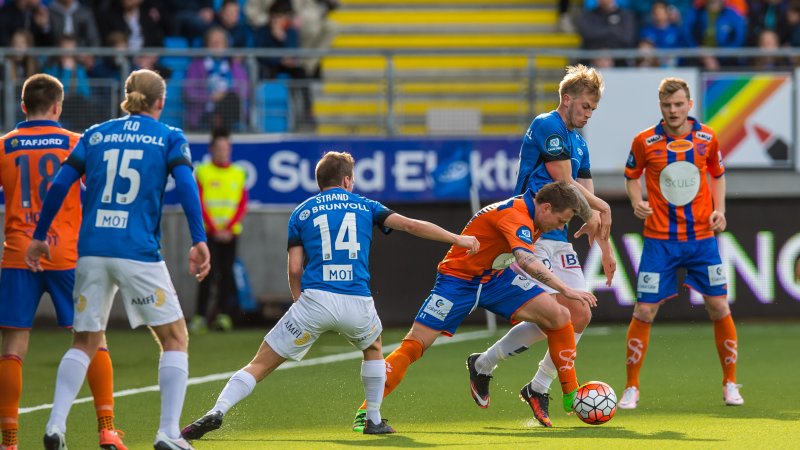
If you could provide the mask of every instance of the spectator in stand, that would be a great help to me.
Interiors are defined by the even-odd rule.
[[[756,0],[751,2],[748,18],[748,24],[750,32],[749,43],[760,46],[760,41],[763,30],[771,30],[777,34],[781,43],[787,42],[789,38],[789,24],[787,19],[788,5],[788,1],[784,0]]]
[[[786,57],[775,55],[774,51],[780,47],[780,40],[778,34],[772,30],[764,29],[759,36],[758,41],[758,48],[762,51],[760,55],[754,59],[753,64],[755,69],[766,71],[786,70],[792,67],[791,62]]]
[[[41,4],[39,0],[7,0],[0,9],[0,47],[5,47],[10,43],[11,37],[16,30],[24,30],[30,32],[34,39],[35,47],[51,46],[54,44],[53,34],[51,29],[49,13],[47,7]]]
[[[701,0],[698,7],[690,11],[684,22],[686,33],[690,46],[695,47],[726,48],[739,48],[745,46],[747,34],[747,19],[733,8],[726,6],[724,0]],[[700,58],[702,66],[709,70],[715,70],[722,65],[735,65],[739,62],[737,58],[725,58],[721,61],[714,56],[707,55]]]
[[[187,123],[189,128],[225,128],[229,130],[238,129],[242,117],[243,103],[248,99],[248,75],[239,61],[223,54],[227,47],[227,33],[224,29],[214,26],[207,31],[205,39],[208,56],[193,59],[187,70],[184,91],[187,107]]]
[[[121,80],[122,76],[121,71],[121,60],[126,57],[122,53],[128,49],[128,41],[126,35],[121,31],[112,31],[106,38],[105,42],[107,47],[113,48],[121,52],[117,55],[100,57],[96,63],[89,72],[89,76],[92,78]]]
[[[684,30],[676,24],[671,22],[668,4],[664,1],[655,1],[651,7],[650,18],[649,23],[642,27],[640,34],[640,40],[645,40],[651,42],[656,48],[663,49],[681,48],[687,46],[687,40],[684,35]]]
[[[300,48],[298,31],[295,24],[291,3],[283,1],[276,1],[270,6],[268,23],[256,31],[256,46],[263,48],[288,49],[296,49]],[[306,78],[306,73],[299,59],[292,56],[262,58],[260,62],[261,68],[261,77],[266,78],[273,78],[280,74],[284,74],[296,79]]]
[[[203,37],[208,29],[213,23],[214,17],[213,0],[165,0],[167,10],[171,12],[172,32],[169,34],[183,36],[191,40]]]
[[[107,41],[109,35],[115,32],[121,32],[126,36],[128,49],[137,51],[145,47],[163,47],[164,29],[162,17],[158,10],[157,4],[149,1],[141,0],[110,0],[97,9],[97,21],[100,26],[101,33]]]
[[[83,130],[97,121],[96,111],[91,100],[91,91],[87,69],[74,54],[64,54],[50,58],[43,68],[43,72],[56,77],[63,84],[64,92],[63,110],[61,121],[65,128],[77,130]],[[77,46],[77,40],[72,35],[61,35],[58,47],[62,50],[75,50]]]
[[[322,50],[330,48],[331,43],[338,31],[335,23],[328,19],[329,12],[337,8],[339,4],[338,0],[245,0],[245,14],[250,25],[256,30],[267,26],[273,6],[279,3],[284,3],[283,10],[291,11],[294,18],[294,26],[299,32],[299,47],[309,49]],[[319,68],[319,58],[305,58],[302,62],[305,73],[317,77]]]
[[[52,28],[54,40],[58,41],[62,35],[70,35],[75,39],[78,47],[101,47],[101,40],[92,10],[88,7],[82,4],[77,0],[55,0],[50,2],[49,7],[49,21]]]
[[[225,30],[228,34],[228,38],[229,46],[235,48],[244,48],[253,47],[254,41],[252,29],[242,18],[239,0],[224,0],[215,19],[215,24]]]
[[[633,13],[618,6],[616,0],[598,0],[596,9],[583,11],[578,20],[578,29],[583,41],[583,48],[591,50],[598,49],[613,49],[634,48],[637,44],[637,23]]]
[[[23,82],[29,77],[39,71],[39,63],[36,57],[23,53],[28,49],[34,47],[34,40],[33,36],[30,32],[23,29],[18,29],[12,34],[10,44],[11,48],[20,52],[20,53],[8,55],[5,63],[11,66],[11,82],[17,83],[21,87]],[[4,70],[0,76],[4,76],[5,72]]]
[[[663,59],[657,58],[657,47],[651,41],[644,39],[639,42],[638,49],[645,54],[645,56],[638,58],[636,62],[636,67],[647,67],[656,68],[662,66]]]
[[[159,55],[155,53],[137,53],[132,59],[132,69],[135,70],[146,69],[154,71],[158,73],[167,81],[172,75],[172,70],[169,68],[161,64],[159,59]]]
[[[787,23],[788,27],[787,40],[786,44],[792,47],[800,47],[800,0],[791,0],[787,10]]]

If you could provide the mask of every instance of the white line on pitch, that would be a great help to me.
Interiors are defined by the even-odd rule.
[[[353,351],[299,361],[287,361],[275,370],[281,370],[302,367],[319,365],[361,358],[364,354],[360,351]],[[458,334],[449,338],[441,337],[433,345],[443,345],[487,337],[494,334],[486,330]],[[188,386],[229,379],[236,371],[232,371],[191,378],[188,381]],[[123,397],[148,392],[156,392],[160,390],[158,384],[144,387],[123,390],[113,393],[115,398]],[[19,414],[23,414],[37,411],[50,409],[53,404],[43,404],[31,407],[19,408]],[[93,401],[92,397],[85,397],[74,400],[73,405]],[[400,346],[400,343],[382,347],[385,352],[389,352]]]

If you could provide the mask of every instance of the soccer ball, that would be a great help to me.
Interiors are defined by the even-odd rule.
[[[573,410],[584,423],[595,425],[600,425],[611,420],[617,409],[617,398],[615,393],[609,385],[600,381],[591,381],[584,384],[578,388],[575,399],[572,406]]]

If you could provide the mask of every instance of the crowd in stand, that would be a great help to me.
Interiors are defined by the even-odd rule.
[[[716,70],[720,68],[748,66],[768,70],[793,67],[792,62],[785,58],[767,55],[749,59],[736,57],[718,58],[710,55],[697,58],[683,58],[677,61],[656,57],[654,50],[681,48],[727,48],[758,47],[767,51],[784,46],[800,46],[800,0],[585,0],[581,9],[570,16],[568,12],[569,1],[562,1],[562,29],[578,31],[583,41],[583,48],[592,50],[637,48],[652,51],[653,56],[633,61],[607,58],[600,52],[592,63],[596,66],[633,65],[653,67],[679,65],[701,66],[709,70]]]
[[[143,51],[129,61],[132,69],[145,68],[157,70],[167,77],[173,76],[182,82],[188,107],[186,121],[188,127],[231,126],[235,129],[246,106],[248,78],[241,60],[222,55],[217,51],[232,48],[324,49],[329,46],[335,34],[334,24],[326,19],[329,12],[338,6],[338,0],[0,0],[0,46],[23,50],[34,47],[104,47],[135,50],[154,47],[169,47],[168,43],[185,42],[185,46],[209,49],[208,56],[196,58],[178,72],[161,64],[157,55]],[[42,59],[20,54],[9,57],[12,81],[20,82],[35,72],[44,72],[55,76],[64,83],[66,104],[87,112],[85,103],[92,98],[93,79],[120,79],[119,59],[85,54]],[[259,58],[259,78],[314,79],[319,76],[318,58],[284,58]],[[95,118],[82,116],[86,123],[96,123]],[[72,117],[68,110],[64,117]]]

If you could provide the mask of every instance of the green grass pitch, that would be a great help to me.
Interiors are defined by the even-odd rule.
[[[399,433],[388,436],[364,436],[349,431],[352,417],[363,396],[357,359],[279,370],[258,385],[253,394],[227,414],[222,428],[193,443],[197,449],[414,448],[638,448],[756,449],[800,448],[800,390],[795,384],[799,367],[800,326],[796,323],[739,323],[739,382],[743,384],[744,407],[727,407],[722,403],[721,372],[714,346],[712,325],[708,322],[693,324],[655,324],[642,376],[642,396],[637,411],[619,410],[611,422],[601,426],[587,425],[557,409],[561,395],[555,395],[551,415],[556,428],[546,429],[532,425],[530,409],[517,398],[520,387],[530,379],[545,348],[543,343],[500,366],[494,373],[491,408],[480,410],[470,397],[464,360],[469,353],[482,350],[504,332],[433,347],[412,367],[402,385],[384,401],[382,411]],[[596,379],[608,382],[620,396],[625,381],[624,350],[625,325],[592,325],[578,348],[577,370],[580,381]],[[234,371],[248,362],[262,340],[264,329],[192,337],[190,344],[190,378]],[[109,331],[108,338],[115,369],[115,391],[157,385],[157,349],[147,331]],[[42,330],[32,333],[31,347],[24,368],[23,408],[51,403],[57,362],[70,343],[67,332]],[[150,449],[159,421],[159,392],[145,392],[116,399],[116,425],[127,433],[125,440],[131,449]],[[70,450],[97,448],[96,422],[91,402],[74,405],[68,424],[67,440]],[[188,389],[181,426],[198,417],[211,407],[226,380],[191,385]],[[41,409],[20,415],[21,449],[39,448],[49,410]],[[354,351],[341,337],[328,333],[314,346],[307,359]],[[393,328],[384,334],[385,347],[398,342],[406,330]],[[459,334],[480,330],[466,327]],[[78,397],[90,395],[87,386]]]

